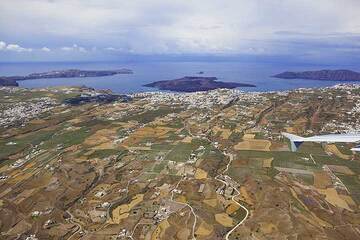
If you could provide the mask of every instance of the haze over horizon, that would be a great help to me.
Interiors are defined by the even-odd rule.
[[[298,0],[290,1],[276,0],[270,1],[238,0],[222,1],[218,0],[198,1],[135,0],[131,1],[61,0],[3,0],[0,9],[0,61],[108,61],[130,59],[185,59],[189,60],[206,59],[256,59],[269,61],[352,64],[359,62],[360,42],[360,2],[356,0],[339,1],[335,0]]]

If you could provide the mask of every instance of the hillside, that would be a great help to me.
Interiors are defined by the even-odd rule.
[[[295,72],[291,72],[289,71],[285,72],[272,76],[272,77],[284,79],[301,79],[314,80],[335,81],[360,81],[360,73],[358,72],[353,71],[349,70],[321,70],[319,71],[313,71]]]
[[[205,91],[212,90],[220,88],[232,89],[238,87],[255,87],[255,85],[243,83],[227,82],[215,81],[218,79],[215,77],[191,77],[187,76],[182,78],[173,80],[169,80],[159,81],[144,85],[144,86],[157,88],[161,90],[166,90],[182,92],[188,92]]]

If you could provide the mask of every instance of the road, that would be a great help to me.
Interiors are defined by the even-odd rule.
[[[228,240],[229,240],[229,237],[235,230],[237,228],[242,224],[243,224],[249,215],[249,211],[246,207],[235,200],[235,198],[239,196],[241,194],[240,193],[236,187],[232,186],[231,181],[234,181],[227,175],[224,174],[228,171],[230,165],[233,160],[234,157],[233,154],[224,152],[224,156],[225,155],[229,157],[229,161],[223,173],[216,176],[215,179],[226,185],[226,186],[231,185],[231,186],[236,192],[236,194],[231,197],[232,201],[243,209],[246,213],[244,218],[235,226],[225,235],[225,239]],[[225,178],[225,181],[220,178],[223,177]]]
[[[73,236],[75,236],[78,232],[82,231],[82,226],[77,222],[76,222],[74,217],[68,209],[66,212],[67,213],[68,213],[70,217],[69,220],[69,221],[77,226],[77,227],[76,231],[67,238],[67,240],[71,240]]]
[[[190,208],[192,215],[193,213],[194,218],[194,222],[192,228],[192,240],[196,240],[195,234],[195,230],[197,222],[197,216],[194,211],[193,207],[187,203],[178,202],[174,200],[174,192],[175,194],[174,190],[178,189],[178,188],[180,184],[184,179],[183,177],[177,184],[175,188],[172,191],[171,199],[170,200],[178,204],[181,204],[186,206]]]
[[[229,157],[229,161],[226,166],[226,167],[223,172],[214,178],[227,186],[230,184],[231,186],[231,181],[234,181],[229,176],[224,174],[229,170],[230,165],[234,159],[234,155],[230,153],[226,153],[225,151],[222,151],[224,155]],[[235,200],[236,197],[240,195],[240,193],[235,186],[232,188],[236,191],[236,195],[232,196],[232,201],[243,209],[246,213],[244,218],[226,234],[225,237],[226,240],[229,240],[229,236],[234,232],[236,228],[243,224],[249,215],[249,210],[243,205]],[[269,111],[274,107],[272,106],[263,111],[262,114],[264,114]],[[185,126],[191,136],[194,137],[189,127]],[[194,234],[196,221],[195,222],[193,226],[193,232]],[[212,145],[213,143],[209,138],[206,138]],[[227,179],[230,182],[225,181],[224,181],[220,177],[224,177],[226,181]],[[190,205],[188,206],[192,209]],[[213,117],[210,121],[212,121]],[[194,216],[196,216],[194,212]]]

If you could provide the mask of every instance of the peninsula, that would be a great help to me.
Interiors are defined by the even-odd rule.
[[[32,80],[36,79],[57,78],[66,78],[89,77],[99,77],[110,76],[118,74],[133,74],[132,70],[128,69],[110,70],[87,70],[71,69],[66,70],[59,70],[40,73],[34,73],[24,76],[4,76],[0,77],[0,86],[18,86],[17,81]]]
[[[243,83],[227,82],[215,81],[218,79],[215,77],[195,77],[187,76],[182,78],[173,80],[167,80],[159,81],[144,85],[142,86],[157,88],[161,90],[165,90],[181,92],[187,92],[206,91],[221,88],[231,89],[239,87],[257,87],[252,84]]]
[[[0,86],[18,86],[18,82],[17,84],[16,80],[13,79],[9,77],[9,78],[0,77]]]
[[[360,81],[360,73],[358,72],[353,71],[349,70],[321,70],[319,71],[313,71],[295,72],[291,72],[289,71],[285,72],[272,76],[272,77],[284,79],[299,79],[314,80],[335,81]]]

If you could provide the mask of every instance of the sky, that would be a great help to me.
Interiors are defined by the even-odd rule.
[[[119,60],[129,58],[147,58],[186,57],[186,59],[209,57],[225,59],[276,59],[282,61],[325,62],[357,63],[360,59],[360,0],[170,0],[15,0],[0,0],[0,61],[72,61]]]

